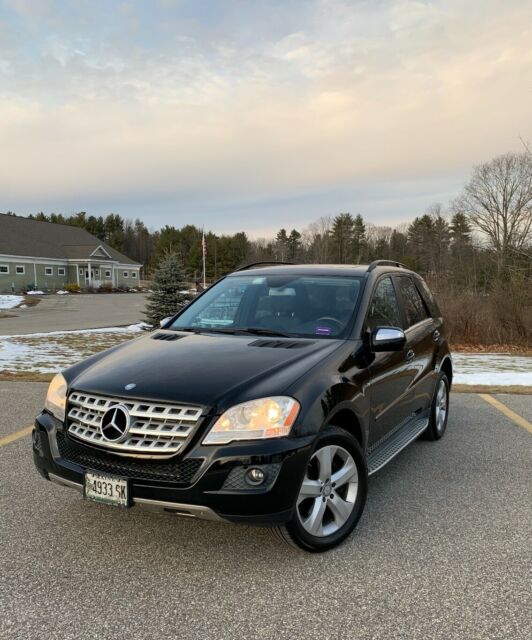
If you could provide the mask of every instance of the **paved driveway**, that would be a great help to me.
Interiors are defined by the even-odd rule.
[[[13,335],[64,330],[70,330],[118,326],[133,324],[144,320],[143,313],[146,302],[146,295],[138,293],[128,294],[105,294],[53,295],[43,296],[38,305],[24,309],[13,309],[5,314],[0,314],[0,335]]]
[[[355,533],[342,547],[323,555],[308,555],[280,545],[263,529],[197,521],[85,503],[76,492],[43,481],[32,467],[29,435],[0,447],[0,638],[20,639],[209,639],[395,639],[529,639],[532,620],[530,588],[532,500],[531,485],[531,435],[477,395],[453,394],[448,433],[440,443],[417,441],[371,479],[367,508]],[[45,385],[0,382],[0,437],[30,423],[42,402]],[[514,410],[530,409],[531,397],[515,399],[500,395],[498,400],[511,402]]]

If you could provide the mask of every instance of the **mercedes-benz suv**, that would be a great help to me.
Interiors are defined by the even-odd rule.
[[[34,462],[43,477],[80,491],[86,499],[126,508],[143,506],[174,514],[270,526],[281,539],[309,551],[322,551],[339,544],[355,528],[366,502],[368,478],[419,436],[438,441],[447,425],[452,363],[439,308],[422,278],[396,262],[376,261],[368,266],[254,264],[224,277],[152,332],[97,354],[57,375],[50,384],[43,412],[36,418],[33,440]]]

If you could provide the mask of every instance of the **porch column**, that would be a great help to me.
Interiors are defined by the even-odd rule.
[[[76,274],[76,279],[78,287],[80,286],[79,269],[79,264],[75,264]]]

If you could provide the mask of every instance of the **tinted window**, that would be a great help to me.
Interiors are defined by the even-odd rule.
[[[263,329],[295,336],[334,337],[342,333],[353,315],[360,288],[359,278],[344,277],[283,275],[255,276],[251,274],[232,276],[220,281],[184,310],[170,327],[174,329],[186,328],[236,330],[244,330],[248,328]]]
[[[375,290],[368,315],[367,322],[368,328],[371,330],[379,326],[398,327],[402,326],[399,306],[391,278],[385,277],[379,281]]]
[[[427,318],[428,314],[421,297],[413,282],[410,277],[404,276],[400,276],[398,280],[399,287],[404,304],[408,327],[412,326],[417,323]]]
[[[416,285],[425,303],[429,310],[432,317],[440,317],[441,313],[439,309],[435,299],[433,295],[425,281],[418,277],[416,277],[415,280]]]

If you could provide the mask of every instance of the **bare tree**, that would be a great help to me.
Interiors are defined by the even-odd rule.
[[[455,201],[453,207],[456,212],[461,212],[467,215],[472,225],[485,235],[497,258],[497,272],[500,278],[504,276],[510,264],[512,253],[520,252],[531,242],[532,220],[532,156],[526,153],[510,153],[497,157],[489,162],[476,167],[469,183],[465,186],[463,194]]]
[[[530,143],[527,141],[521,136],[519,136],[519,138],[524,148],[526,153],[531,156],[532,156],[532,149]]]
[[[303,244],[310,260],[319,263],[326,263],[329,256],[330,235],[332,226],[332,216],[323,217],[307,226],[302,232]]]

